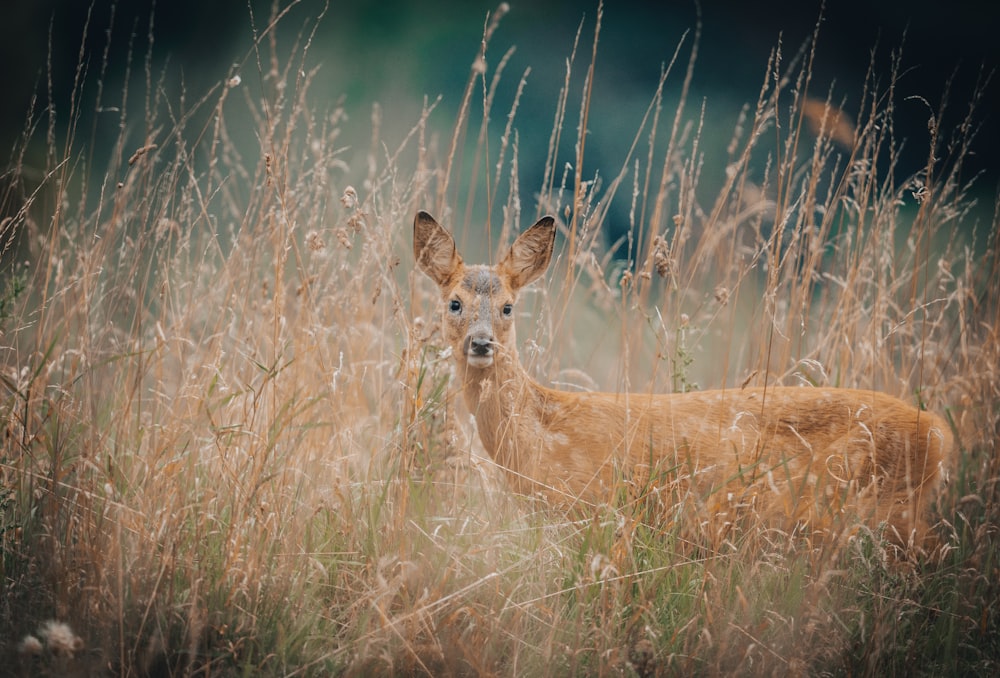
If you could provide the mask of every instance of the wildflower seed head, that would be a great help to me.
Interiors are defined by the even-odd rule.
[[[657,272],[661,277],[666,278],[669,274],[671,270],[671,261],[668,255],[668,246],[666,241],[662,236],[658,236],[654,239],[653,250],[653,263]]]
[[[634,282],[634,277],[631,271],[626,270],[623,273],[621,278],[619,282],[622,289],[627,290],[631,288]]]
[[[340,200],[345,209],[353,209],[357,206],[358,200],[358,196],[355,189],[351,186],[347,186]]]
[[[40,640],[36,637],[29,634],[22,639],[18,646],[19,653],[23,655],[37,655],[41,653],[43,649],[43,646]]]
[[[39,630],[39,634],[45,641],[46,647],[54,654],[60,656],[71,656],[76,652],[84,648],[83,640],[74,633],[68,624],[49,619]]]
[[[347,232],[345,228],[337,228],[335,231],[335,235],[337,239],[341,246],[348,250],[352,249],[352,244]]]
[[[322,238],[316,230],[310,230],[305,237],[305,242],[309,250],[314,251],[318,251],[323,250],[326,246]]]

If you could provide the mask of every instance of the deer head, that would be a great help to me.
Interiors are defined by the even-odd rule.
[[[554,243],[555,225],[553,217],[545,216],[517,238],[504,258],[496,266],[465,265],[457,251],[453,237],[427,213],[420,210],[414,219],[414,253],[418,267],[438,285],[444,305],[443,334],[460,366],[465,369],[483,370],[492,367],[497,353],[516,356],[513,308],[521,289],[541,276],[549,264]]]

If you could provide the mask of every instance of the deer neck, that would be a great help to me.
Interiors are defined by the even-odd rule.
[[[490,456],[520,482],[533,466],[534,457],[540,452],[542,389],[527,373],[521,365],[516,350],[498,350],[493,364],[485,368],[474,368],[462,363],[459,373],[464,385],[463,391],[467,407],[476,419],[479,437]]]

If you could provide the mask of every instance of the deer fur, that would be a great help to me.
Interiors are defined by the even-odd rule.
[[[495,266],[465,265],[450,234],[422,210],[414,219],[414,250],[417,266],[439,286],[443,307],[442,334],[452,351],[465,401],[475,419],[483,447],[505,472],[513,490],[526,494],[540,493],[560,504],[591,504],[612,501],[615,484],[623,481],[647,495],[665,490],[675,500],[704,513],[705,522],[726,523],[742,510],[750,509],[769,523],[825,531],[837,525],[864,523],[873,528],[884,522],[887,536],[901,545],[921,540],[926,532],[928,507],[938,485],[942,466],[953,449],[953,438],[943,419],[881,392],[821,387],[736,388],[676,394],[565,392],[543,386],[530,377],[518,360],[513,313],[520,290],[542,276],[551,259],[556,229],[553,217],[544,217],[516,239],[506,256]]]

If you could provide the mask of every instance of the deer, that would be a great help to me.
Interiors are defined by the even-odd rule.
[[[943,418],[879,391],[818,386],[782,386],[740,387],[679,393],[565,391],[541,385],[522,367],[516,345],[514,310],[521,290],[543,276],[552,258],[557,228],[553,217],[546,216],[518,236],[496,265],[467,265],[457,250],[454,237],[427,212],[419,211],[413,221],[413,246],[417,267],[439,287],[442,306],[441,336],[454,361],[455,375],[483,446],[515,492],[566,507],[594,506],[611,501],[623,481],[635,496],[667,493],[679,506],[697,511],[718,531],[749,509],[767,525],[789,526],[819,534],[869,525],[903,548],[922,544],[929,530],[928,514],[955,442]]]

